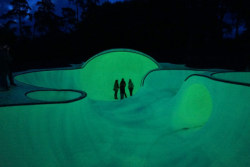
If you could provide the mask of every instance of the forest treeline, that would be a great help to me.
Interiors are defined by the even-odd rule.
[[[160,62],[184,63],[191,67],[208,68],[227,68],[239,70],[243,70],[249,65],[250,59],[250,11],[250,0],[170,0],[166,1],[156,0],[131,0],[122,2],[112,3],[106,2],[101,4],[99,0],[68,0],[75,5],[71,8],[61,8],[61,15],[57,15],[55,11],[55,4],[50,0],[43,0],[36,2],[37,9],[32,12],[27,0],[12,0],[10,4],[12,8],[0,18],[6,22],[0,27],[0,42],[10,44],[15,52],[14,56],[17,64],[20,64],[15,68],[21,68],[27,64],[33,65],[37,62],[44,66],[56,63],[63,65],[69,63],[74,63],[87,60],[95,54],[104,50],[115,48],[129,48],[141,51],[151,56]],[[229,34],[233,34],[231,38],[226,38]]]

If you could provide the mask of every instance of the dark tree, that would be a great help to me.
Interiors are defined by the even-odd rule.
[[[87,17],[88,17],[89,14],[93,13],[97,6],[100,2],[100,0],[83,0],[83,3],[80,4],[81,10],[82,8],[81,18],[84,19]]]
[[[37,2],[38,9],[34,14],[35,20],[34,31],[34,35],[36,30],[37,30],[42,34],[44,35],[48,33],[58,32],[60,29],[61,22],[60,21],[60,17],[58,16],[54,13],[55,9],[55,5],[50,1],[52,0],[44,0]]]
[[[13,20],[17,18],[18,22],[19,32],[20,36],[23,36],[24,34],[24,29],[28,30],[27,29],[28,27],[24,25],[26,20],[30,19],[31,21],[32,17],[32,13],[31,15],[30,12],[31,9],[27,1],[28,0],[12,0],[10,3],[13,8],[1,17],[7,19],[11,19]]]
[[[63,27],[63,31],[67,33],[69,33],[73,31],[74,30],[75,30],[76,25],[77,21],[75,15],[76,17],[75,11],[73,9],[69,8],[62,8],[62,15]]]
[[[229,12],[231,13],[232,17],[232,27],[234,27],[236,31],[235,33],[236,39],[238,39],[240,35],[240,31],[239,30],[240,26],[244,26],[242,25],[248,26],[250,22],[249,18],[250,14],[249,10],[250,6],[250,2],[247,0],[236,0],[238,1],[233,0],[229,0],[224,3],[228,6],[227,7]]]
[[[76,16],[75,14],[76,20],[77,25],[79,22],[79,14],[80,12],[79,11],[81,6],[84,6],[85,2],[85,0],[68,0],[68,1],[73,3],[75,6],[75,10]]]
[[[16,28],[11,25],[16,24],[14,21],[11,20],[1,26],[0,27],[0,45],[3,44],[7,44],[5,43],[12,45],[15,43],[16,38],[15,34]]]

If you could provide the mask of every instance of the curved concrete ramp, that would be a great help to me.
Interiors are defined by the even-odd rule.
[[[87,94],[83,95],[83,92],[71,90],[37,90],[35,91],[30,91],[25,94],[28,98],[37,100],[45,102],[60,103],[65,102],[70,102],[82,99],[83,98],[87,96],[85,95]]]
[[[236,82],[246,84],[250,84],[250,72],[222,72],[220,73],[214,73],[212,76],[215,78],[228,81]]]
[[[135,86],[134,89],[135,94],[140,87],[141,81],[146,74],[150,71],[156,69],[160,67],[158,63],[154,59],[147,55],[143,53],[134,50],[126,49],[112,49],[98,54],[87,61],[81,69],[69,70],[48,71],[34,72],[20,75],[14,78],[21,82],[35,86],[57,89],[72,89],[81,90],[86,92],[90,98],[97,100],[114,100],[114,95],[113,88],[115,80],[119,80],[119,83],[123,77],[127,83],[131,78]]]
[[[167,133],[159,138],[152,148],[149,156],[151,159],[148,166],[175,166],[179,167],[188,166],[224,166],[226,167],[241,166],[245,167],[250,165],[250,154],[248,150],[250,145],[250,136],[248,132],[250,129],[249,115],[250,117],[250,106],[248,102],[250,98],[250,87],[222,82],[199,76],[193,76],[187,80],[178,93],[174,98],[173,111],[172,109],[170,116],[171,126],[176,133]],[[161,155],[160,158],[153,155]]]
[[[194,74],[202,74],[206,72],[207,71],[203,71],[185,70],[153,70],[146,75],[142,83],[142,85],[147,86],[148,84],[151,89],[156,89],[156,91],[161,91],[159,90],[163,89],[166,91],[171,91],[176,93],[180,88],[187,77]]]
[[[249,150],[250,142],[250,106],[249,102],[250,96],[250,87],[241,85],[223,82],[203,76],[191,76],[186,81],[184,76],[197,71],[155,71],[148,75],[144,82],[144,86],[132,97],[119,102],[105,101],[97,101],[87,97],[83,99],[70,103],[21,106],[9,107],[0,107],[0,149],[0,166],[9,167],[17,166],[22,167],[30,166],[45,167],[76,167],[80,166],[89,167],[97,166],[108,167],[112,166],[125,167],[164,167],[168,166],[181,167],[191,166],[196,167],[233,167],[237,166],[244,167],[250,166],[250,154]],[[173,76],[178,75],[183,78],[176,81],[171,77],[160,78],[166,76]],[[165,82],[174,84],[171,90]],[[156,85],[160,85],[161,89],[156,89]],[[179,86],[174,87],[175,83]]]

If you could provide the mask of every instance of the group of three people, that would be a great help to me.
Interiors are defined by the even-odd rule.
[[[14,79],[12,73],[11,65],[12,61],[12,58],[10,54],[10,47],[7,45],[3,45],[1,46],[0,47],[0,75],[1,85],[5,90],[9,90],[10,88],[8,82],[8,77],[9,79],[10,85],[12,85],[16,86],[15,82],[14,84]]]
[[[119,86],[118,81],[119,80],[115,80],[114,86],[113,90],[115,91],[114,98],[117,99],[118,99],[117,95],[118,93],[119,88],[120,90],[120,98],[123,99],[124,97],[128,97],[127,96],[125,91],[126,83],[124,79],[123,77],[121,81]],[[131,79],[129,79],[128,87],[130,94],[130,96],[132,96],[134,87],[134,85]]]

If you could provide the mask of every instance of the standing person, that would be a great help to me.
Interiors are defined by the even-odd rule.
[[[114,98],[117,99],[119,98],[117,96],[119,88],[118,80],[115,80],[114,86],[113,90],[115,91]]]
[[[10,51],[11,50],[9,46],[7,45],[5,45],[6,53],[8,61],[8,77],[11,85],[16,86],[16,84],[15,84],[13,75],[12,70],[12,66],[13,58]]]
[[[134,87],[134,85],[131,79],[129,79],[128,87],[130,94],[130,96],[132,96]]]
[[[121,99],[123,99],[125,94],[125,91],[126,83],[124,79],[123,77],[120,83],[120,93]]]
[[[16,86],[16,83],[15,85],[11,69],[11,63],[12,59],[10,53],[10,49],[8,45],[5,45],[0,47],[0,74],[2,82],[3,87],[7,90],[9,90],[9,87],[7,77],[9,78],[10,84]]]
[[[1,84],[5,90],[9,90],[8,81],[7,82],[8,66],[8,61],[5,53],[4,46],[0,46],[0,70]]]

